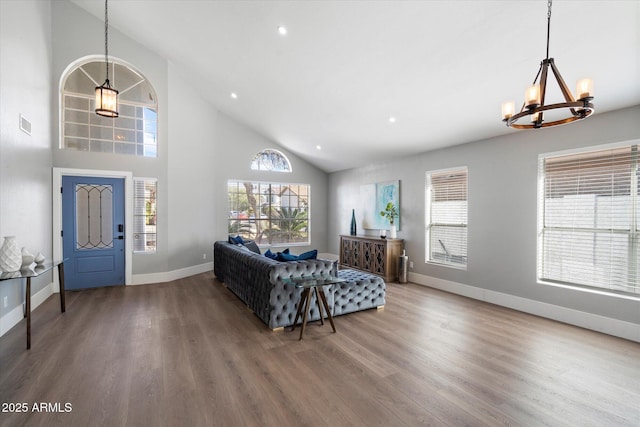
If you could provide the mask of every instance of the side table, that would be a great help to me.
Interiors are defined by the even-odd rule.
[[[0,281],[16,279],[26,279],[25,300],[25,306],[24,315],[27,320],[27,349],[31,348],[31,279],[40,276],[57,267],[58,271],[60,287],[60,299],[61,313],[66,312],[65,301],[64,276],[64,270],[63,265],[65,260],[59,261],[48,261],[42,264],[38,264],[32,268],[24,268],[15,272],[6,272],[0,273]]]
[[[296,324],[300,317],[303,321],[300,332],[299,341],[303,336],[309,316],[312,292],[315,292],[317,305],[319,311],[321,324],[324,325],[324,317],[322,308],[323,307],[332,327],[334,334],[336,330],[332,315],[327,302],[323,287],[338,283],[345,282],[345,280],[334,276],[312,276],[308,277],[301,277],[284,279],[293,283],[296,287],[302,289],[301,297],[291,331],[295,330]],[[304,315],[302,312],[304,305]]]

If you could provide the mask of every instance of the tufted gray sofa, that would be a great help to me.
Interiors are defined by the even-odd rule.
[[[214,274],[222,282],[246,304],[269,328],[274,329],[292,325],[302,290],[283,279],[317,274],[330,274],[334,263],[327,260],[312,260],[280,262],[250,251],[246,248],[223,241],[214,242]],[[352,270],[339,270],[338,276],[348,281],[324,288],[328,304],[334,316],[371,308],[384,306],[386,285],[381,277]],[[314,294],[311,303],[310,320],[319,320],[319,315]]]

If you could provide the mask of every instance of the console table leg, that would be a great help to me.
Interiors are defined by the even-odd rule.
[[[31,278],[27,276],[26,282],[25,303],[25,307],[27,322],[27,349],[30,349],[31,345]]]
[[[61,262],[58,266],[59,281],[60,289],[60,297],[61,311],[63,314],[66,310],[65,298],[64,277],[64,272],[63,263]]]

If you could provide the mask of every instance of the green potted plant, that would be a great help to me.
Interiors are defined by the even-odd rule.
[[[385,217],[389,221],[390,227],[390,238],[397,238],[396,231],[395,218],[399,216],[399,209],[395,206],[393,202],[388,202],[384,210],[380,212],[380,216]]]

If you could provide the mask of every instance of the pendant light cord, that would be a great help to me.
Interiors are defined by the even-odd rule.
[[[108,8],[107,3],[108,5],[108,0],[105,0],[105,53],[106,75],[106,81],[108,84],[109,80],[108,51]]]
[[[550,30],[551,13],[552,5],[552,0],[548,0],[548,12],[547,16],[548,20],[547,31],[547,35],[546,54],[546,58],[548,61],[549,57],[549,50]]]

